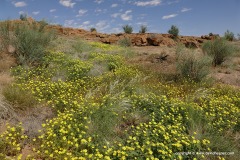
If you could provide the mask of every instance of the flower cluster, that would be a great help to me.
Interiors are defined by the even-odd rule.
[[[23,130],[22,125],[21,123],[17,125],[13,127],[12,127],[9,125],[7,125],[7,130],[0,135],[0,152],[5,154],[8,155],[14,156],[21,152],[22,148],[23,148],[24,142],[27,137],[26,135],[23,135]]]

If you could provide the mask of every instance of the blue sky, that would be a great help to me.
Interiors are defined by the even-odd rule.
[[[222,35],[227,29],[235,33],[235,34],[240,33],[240,0],[0,0],[0,20],[13,19],[18,19],[21,13],[25,13],[37,20],[44,19],[51,23],[59,24],[65,26],[77,28],[82,28],[88,30],[92,27],[95,27],[99,32],[108,33],[118,33],[122,32],[122,26],[128,24],[132,26],[135,32],[138,32],[141,25],[146,25],[148,28],[148,32],[155,33],[166,33],[172,24],[178,26],[181,35],[194,35],[198,36],[207,34],[211,32]]]

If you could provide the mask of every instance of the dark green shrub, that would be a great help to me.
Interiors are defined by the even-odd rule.
[[[96,32],[97,31],[96,28],[92,27],[93,28],[90,28],[91,33],[92,32]]]
[[[217,39],[213,41],[208,41],[203,44],[202,48],[204,53],[208,54],[208,55],[213,57],[212,65],[213,64],[215,66],[222,64],[226,59],[234,53],[234,47],[229,43],[226,40],[222,39]]]
[[[147,26],[142,25],[140,29],[139,33],[146,33],[147,31]]]
[[[228,29],[224,34],[224,38],[229,41],[233,41],[234,39],[234,33],[229,31]]]
[[[198,56],[193,52],[185,51],[187,50],[182,50],[183,52],[178,53],[177,58],[177,69],[183,78],[185,78],[198,82],[202,81],[209,73],[211,61],[210,57],[206,56],[202,57]]]
[[[20,18],[22,21],[26,21],[27,19],[27,14],[22,14],[21,13]]]
[[[130,47],[132,44],[130,39],[128,38],[122,38],[124,39],[120,39],[118,42],[119,45],[123,47]]]
[[[124,31],[124,33],[130,34],[134,31],[133,30],[132,26],[128,25],[126,25],[122,27]]]
[[[168,33],[173,35],[175,39],[176,38],[178,37],[179,31],[178,27],[174,25],[172,25],[170,30],[168,30]]]

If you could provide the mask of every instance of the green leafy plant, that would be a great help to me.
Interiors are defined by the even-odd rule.
[[[208,41],[203,44],[202,48],[204,53],[208,54],[208,55],[213,57],[212,65],[213,64],[215,66],[222,64],[223,62],[235,52],[234,46],[233,46],[228,42],[224,39],[217,39],[213,41]]]
[[[132,26],[128,25],[126,25],[122,27],[124,31],[124,33],[130,34],[134,31],[133,30]]]
[[[142,25],[139,31],[139,33],[146,33],[147,31],[147,26]]]
[[[173,35],[175,39],[176,37],[177,39],[179,32],[179,30],[177,26],[173,25],[172,25],[170,29],[169,31],[168,29],[168,33]]]

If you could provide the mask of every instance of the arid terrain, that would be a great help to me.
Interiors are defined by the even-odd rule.
[[[240,41],[235,40],[225,43],[234,46],[234,53],[226,58],[220,65],[213,66],[212,62],[206,63],[201,61],[208,54],[201,48],[206,43],[220,39],[219,35],[204,35],[200,37],[180,36],[175,40],[171,34],[142,33],[128,34],[124,33],[114,34],[105,34],[87,31],[81,29],[65,28],[60,26],[46,25],[44,29],[32,30],[31,26],[36,22],[29,18],[27,25],[37,36],[53,30],[56,35],[44,48],[43,56],[35,55],[30,52],[30,57],[17,47],[24,44],[8,43],[3,47],[5,43],[4,34],[0,35],[1,43],[3,48],[0,53],[0,159],[104,159],[195,159],[235,159],[239,158],[240,124]],[[231,156],[221,155],[217,156],[187,155],[176,155],[177,152],[188,152],[235,152]],[[14,35],[16,24],[24,26],[25,22],[16,19],[9,28],[10,38]],[[119,45],[121,39],[128,39],[128,47]],[[189,64],[181,68],[183,62],[187,62],[192,55]],[[184,77],[183,69],[190,72]],[[43,53],[33,47],[33,52]],[[211,56],[207,56],[206,61],[211,60]],[[201,69],[206,68],[207,73]],[[39,38],[37,42],[42,43]]]

